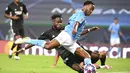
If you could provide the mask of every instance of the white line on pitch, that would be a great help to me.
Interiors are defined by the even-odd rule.
[[[122,71],[124,72],[106,72],[109,73],[130,73],[130,72],[126,71]]]

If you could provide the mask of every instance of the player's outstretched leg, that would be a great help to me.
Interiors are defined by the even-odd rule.
[[[52,49],[56,47],[60,46],[60,44],[57,40],[53,39],[52,41],[48,42],[47,42],[44,40],[32,39],[28,38],[24,38],[22,39],[17,39],[15,43],[16,44],[22,44],[22,43],[35,45],[43,47],[48,50]]]
[[[75,52],[75,54],[84,58],[84,73],[96,73],[96,69],[92,63],[91,60],[90,55],[84,50],[80,48],[77,48]]]
[[[44,47],[44,46],[46,42],[47,41],[35,39],[31,39],[27,37],[25,38],[20,38],[15,41],[15,44],[20,44],[24,43],[27,44],[31,44],[39,46]]]
[[[15,44],[20,44],[27,43],[27,41],[32,40],[28,37],[24,37],[26,38],[18,38],[15,42]]]

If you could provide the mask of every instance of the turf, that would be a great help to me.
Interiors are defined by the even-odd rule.
[[[56,68],[52,68],[50,67],[53,63],[53,61],[54,57],[42,56],[37,56],[27,55],[29,56],[24,55],[20,55],[21,59],[20,60],[10,59],[9,60],[8,55],[2,54],[0,54],[0,73],[76,73],[78,72],[74,71],[68,67],[63,63],[61,59],[59,61]],[[105,62],[109,65],[112,65],[113,67],[113,69],[109,70],[103,70],[105,69],[100,70],[102,69],[98,70],[98,71],[102,73],[130,73],[130,59],[111,59],[107,58],[107,62]]]

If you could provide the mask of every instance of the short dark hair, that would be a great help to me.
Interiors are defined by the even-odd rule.
[[[52,20],[57,18],[59,18],[57,17],[62,18],[62,15],[60,14],[53,14],[51,17]]]
[[[116,18],[115,16],[114,20],[118,20],[117,16]]]
[[[91,1],[85,1],[83,5],[85,6],[86,5],[90,5],[88,4],[96,5]]]

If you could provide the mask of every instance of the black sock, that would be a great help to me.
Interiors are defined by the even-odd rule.
[[[77,72],[80,73],[84,73],[83,69],[81,69]]]
[[[12,51],[16,46],[16,44],[14,42],[11,48]]]
[[[103,55],[101,59],[100,57],[101,65],[105,65],[106,58],[105,54],[104,57]]]
[[[17,48],[17,52],[20,48],[21,50],[21,44],[18,44]],[[20,53],[16,53],[16,56],[20,55],[18,54]]]

